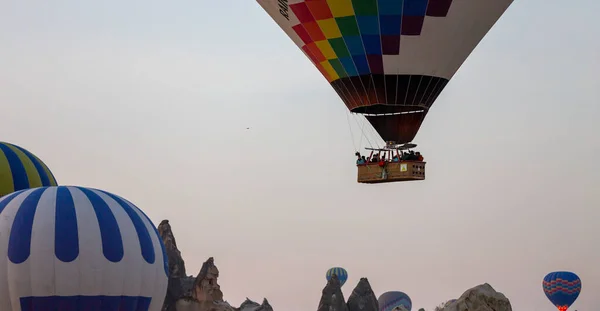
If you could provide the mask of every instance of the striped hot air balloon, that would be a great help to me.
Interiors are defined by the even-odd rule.
[[[329,269],[326,273],[326,278],[328,282],[331,278],[334,273],[338,278],[340,282],[340,285],[343,286],[347,280],[348,276],[348,275],[347,271],[343,268],[339,267],[334,267]]]
[[[412,307],[412,303],[410,297],[406,294],[402,292],[398,291],[390,291],[382,294],[378,299],[379,311],[392,311],[399,306],[403,306],[406,310],[410,311]]]
[[[0,283],[0,311],[160,311],[165,297],[168,280],[168,266],[164,246],[156,228],[146,215],[129,201],[108,192],[88,188],[68,186],[56,186],[22,190],[0,198]]]
[[[542,284],[544,293],[551,302],[556,306],[559,311],[565,311],[573,304],[580,294],[582,287],[581,279],[573,272],[561,271],[551,272],[544,277]]]
[[[13,192],[26,189],[47,186],[56,186],[57,183],[53,175],[46,165],[38,158],[24,148],[5,142],[0,142],[0,197]]]

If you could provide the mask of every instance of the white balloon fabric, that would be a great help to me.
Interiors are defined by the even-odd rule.
[[[147,216],[133,204],[118,196],[101,190],[71,186],[53,186],[18,191],[0,198],[0,310],[5,311],[160,311],[166,294],[168,279],[168,265],[164,246],[156,228]]]

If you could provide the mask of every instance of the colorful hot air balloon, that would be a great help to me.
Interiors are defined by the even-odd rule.
[[[410,297],[404,293],[399,291],[389,291],[381,295],[378,299],[379,311],[391,311],[395,308],[401,306],[405,308],[410,311],[412,307],[412,303]]]
[[[343,268],[339,267],[334,267],[329,269],[326,273],[326,278],[328,282],[331,278],[333,274],[336,274],[340,282],[340,285],[343,286],[347,280],[348,276],[348,275],[347,271]]]
[[[544,277],[542,284],[544,292],[548,299],[556,306],[559,311],[566,311],[575,301],[578,297],[582,288],[581,280],[575,273],[564,271],[559,271],[557,272],[551,272]]]
[[[7,311],[67,310],[72,311],[160,311],[166,294],[168,278],[168,264],[163,244],[157,230],[147,216],[129,201],[108,192],[88,188],[68,186],[58,186],[22,190],[0,198],[0,280],[0,310]]]
[[[56,186],[57,183],[53,175],[46,165],[38,158],[24,148],[4,142],[0,142],[0,197],[15,191],[45,186]]]
[[[427,113],[446,85],[480,41],[514,0],[256,0],[314,64],[331,85],[351,112],[363,114],[382,138],[390,144],[408,143],[414,139]]]

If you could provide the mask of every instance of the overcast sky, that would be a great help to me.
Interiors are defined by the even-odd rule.
[[[354,131],[353,143],[345,106],[311,63],[253,0],[213,1],[106,0],[100,1],[55,0],[49,1],[0,0],[0,140],[22,145],[45,161],[61,184],[97,187],[124,196],[148,213],[156,225],[164,218],[171,222],[189,274],[197,274],[203,261],[213,255],[221,274],[219,282],[227,300],[237,306],[247,297],[260,301],[265,295],[277,311],[316,310],[328,267],[341,265],[350,272],[344,291],[347,298],[360,277],[368,277],[377,295],[389,290],[402,290],[412,297],[414,308],[432,308],[440,302],[460,296],[467,288],[486,282],[509,297],[515,311],[553,310],[540,287],[543,276],[553,270],[572,270],[582,278],[583,290],[572,310],[593,311],[600,305],[600,197],[600,138],[600,81],[600,35],[599,2],[592,0],[517,0],[471,55],[436,102],[415,139],[428,162],[426,182],[357,185],[353,154],[361,136]]]

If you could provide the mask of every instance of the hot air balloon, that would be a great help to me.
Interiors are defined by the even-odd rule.
[[[339,267],[334,267],[329,269],[326,273],[326,278],[328,282],[331,278],[333,274],[337,275],[338,278],[340,282],[340,285],[343,286],[347,280],[348,276],[348,275],[347,271],[343,268]]]
[[[481,40],[514,0],[256,0],[311,61],[335,90],[351,113],[363,115],[386,143],[385,148],[366,148],[387,153],[417,147],[412,142],[433,104],[452,77]],[[424,162],[390,163],[385,168],[373,163],[359,165],[358,181],[368,183],[425,179]]]
[[[168,278],[168,266],[164,246],[156,228],[145,214],[130,202],[116,195],[96,189],[70,186],[53,186],[18,191],[0,198],[0,290],[0,310],[7,311],[67,310],[73,311],[160,311],[166,294]]]
[[[53,175],[46,165],[38,158],[24,148],[5,142],[0,142],[0,197],[15,191],[45,186],[56,186],[57,183]]]
[[[566,311],[575,301],[581,292],[582,286],[580,278],[574,272],[560,271],[555,272],[551,272],[544,277],[542,284],[544,292],[548,299],[556,306],[559,311]]]
[[[379,311],[393,311],[396,307],[402,306],[410,311],[412,307],[412,303],[410,297],[404,293],[399,291],[389,291],[382,294],[378,299]]]

